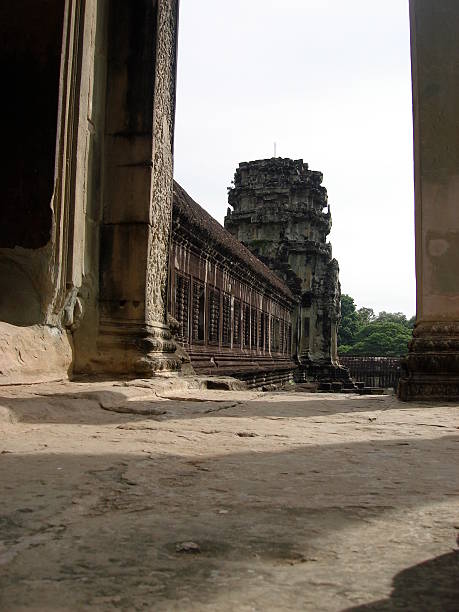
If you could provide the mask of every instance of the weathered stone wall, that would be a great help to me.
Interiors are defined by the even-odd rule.
[[[48,280],[50,253],[49,245],[52,233],[52,199],[54,188],[54,173],[59,91],[60,61],[64,14],[64,3],[59,0],[18,0],[18,2],[4,2],[0,9],[0,66],[5,90],[2,99],[3,128],[2,133],[4,155],[2,164],[0,242],[0,321],[21,326],[45,323],[51,292]]]
[[[175,349],[166,321],[166,299],[172,199],[172,149],[173,141],[178,1],[70,0],[17,1],[0,8],[3,50],[0,60],[18,86],[11,88],[8,102],[18,127],[7,126],[11,137],[11,179],[2,183],[2,223],[0,231],[0,321],[6,324],[0,330],[0,346],[9,381],[33,376],[43,379],[57,376],[58,357],[53,351],[62,352],[61,377],[70,372],[110,372],[129,375],[176,367]],[[16,344],[37,355],[36,360],[20,359],[12,344]]]
[[[0,334],[4,359],[8,361],[8,380],[40,380],[66,376],[77,368],[87,350],[88,339],[97,337],[98,321],[99,233],[102,206],[101,174],[105,100],[106,62],[107,0],[87,0],[83,3],[73,0],[56,3],[44,0],[36,3],[21,1],[13,5],[22,12],[20,18],[11,14],[13,2],[1,26],[7,31],[6,46],[11,55],[24,59],[17,49],[29,45],[28,65],[17,72],[26,82],[38,65],[45,65],[48,79],[30,80],[32,90],[25,101],[23,89],[12,89],[11,102],[24,125],[32,118],[35,127],[28,138],[39,143],[35,145],[17,133],[16,138],[26,155],[22,165],[12,158],[18,184],[23,186],[16,223],[22,224],[24,232],[40,235],[42,224],[37,217],[43,210],[49,210],[49,231],[37,249],[28,241],[15,240],[14,249],[2,249],[0,257],[1,287],[8,285],[8,291],[1,291],[0,320],[22,327],[14,331],[4,326]],[[22,349],[23,360],[15,360],[15,355],[6,353],[12,337]],[[40,175],[39,185],[29,177],[30,172]],[[51,58],[53,62],[53,83],[50,78]],[[32,212],[21,218],[21,209]]]
[[[197,373],[230,375],[242,378],[252,385],[277,384],[291,379],[297,365],[291,360],[292,315],[295,299],[286,285],[195,202],[187,194],[179,185],[175,183],[174,198],[169,310],[177,322],[177,339],[191,358],[191,363]]]
[[[320,376],[321,366],[325,377],[333,376],[333,369],[339,370],[337,358],[337,329],[340,313],[340,288],[338,278],[338,264],[332,257],[331,245],[326,241],[332,225],[326,190],[322,185],[322,174],[309,170],[308,165],[299,160],[275,158],[240,164],[235,174],[234,185],[229,191],[229,203],[232,207],[225,218],[225,227],[279,276],[300,300],[295,313],[296,327],[294,335],[293,351],[300,363],[305,377],[310,373],[313,377]]]

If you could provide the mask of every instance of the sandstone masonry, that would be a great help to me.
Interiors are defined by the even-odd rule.
[[[332,256],[332,247],[326,240],[332,224],[326,189],[322,185],[323,176],[320,172],[312,171],[303,160],[274,158],[241,163],[235,173],[234,185],[229,191],[229,203],[233,210],[229,208],[224,225],[236,238],[242,242],[286,283],[298,300],[293,316],[293,352],[300,365],[298,380],[347,378],[347,371],[339,366],[337,354],[337,328],[340,316],[340,286],[338,278],[339,264]]]

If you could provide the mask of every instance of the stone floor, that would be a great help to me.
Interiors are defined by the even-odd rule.
[[[24,610],[45,611],[103,610],[214,611],[371,611],[398,610],[436,612],[459,610],[459,556],[456,540],[459,530],[459,406],[401,404],[392,396],[375,397],[235,391],[199,391],[181,381],[170,379],[158,382],[106,383],[68,383],[0,388],[0,609],[4,612]]]

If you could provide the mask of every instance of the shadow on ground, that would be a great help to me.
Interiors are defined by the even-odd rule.
[[[336,599],[344,609],[350,582],[374,599],[366,571],[387,572],[398,555],[425,535],[425,527],[412,524],[412,516],[426,505],[454,504],[457,499],[458,482],[457,459],[459,436],[307,446],[276,452],[263,452],[256,447],[256,438],[242,439],[239,452],[202,455],[202,439],[180,454],[173,453],[174,439],[167,441],[165,454],[159,452],[157,440],[142,431],[130,433],[124,442],[133,450],[121,454],[103,451],[99,454],[4,454],[0,459],[0,541],[0,602],[5,610],[33,608],[51,610],[99,609],[212,610],[228,610],[257,605],[256,609],[304,610],[339,609],[314,606],[327,593],[346,593]],[[447,555],[397,575],[391,599],[354,610],[452,610],[450,604],[457,601],[457,583],[453,580],[458,556]],[[177,552],[176,543],[194,541],[201,547],[198,554]],[[430,602],[436,597],[437,605],[423,608],[421,599],[432,591]],[[445,509],[442,522],[449,520],[451,510]]]
[[[456,612],[459,608],[459,551],[453,551],[404,570],[395,576],[393,583],[394,588],[390,598],[358,607],[349,608],[344,612],[391,612],[397,610],[403,610],[411,612],[431,612],[435,611],[448,612]]]

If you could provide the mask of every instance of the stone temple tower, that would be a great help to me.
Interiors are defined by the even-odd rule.
[[[229,207],[225,221],[225,228],[229,231],[286,282],[299,301],[294,318],[292,345],[294,354],[300,364],[299,381],[317,379],[322,380],[347,378],[347,370],[339,365],[337,354],[337,329],[340,317],[340,286],[338,278],[339,269],[337,261],[332,258],[332,247],[326,240],[331,228],[331,217],[326,190],[322,185],[323,175],[319,172],[311,171],[303,160],[274,158],[241,163],[235,173],[234,184],[229,190]]]

